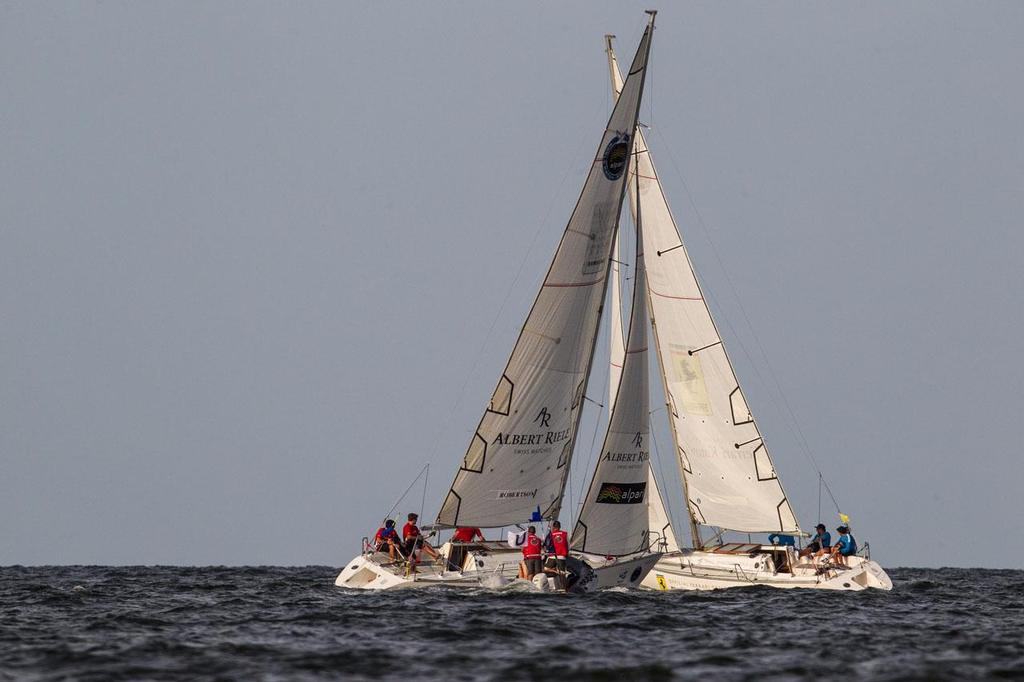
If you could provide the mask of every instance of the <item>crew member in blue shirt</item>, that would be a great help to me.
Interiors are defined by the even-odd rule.
[[[819,523],[816,527],[816,534],[805,548],[800,551],[800,557],[806,557],[815,554],[824,554],[829,552],[831,548],[831,537],[824,524]]]
[[[832,556],[836,563],[844,566],[848,565],[848,557],[856,554],[857,548],[856,542],[849,530],[848,526],[842,525],[835,529],[841,534],[836,544],[832,549]]]

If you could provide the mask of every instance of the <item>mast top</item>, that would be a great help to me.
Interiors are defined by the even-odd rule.
[[[650,26],[653,27],[658,10],[647,10],[644,12],[650,16],[649,23]]]

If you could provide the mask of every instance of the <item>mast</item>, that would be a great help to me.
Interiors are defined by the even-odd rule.
[[[608,401],[609,412],[615,403],[625,351],[622,324],[620,260],[620,245],[622,233],[620,229],[614,242],[611,267],[611,280],[609,284],[611,290],[610,301],[611,310],[610,325],[609,396]],[[615,37],[609,34],[605,36],[610,68],[615,58],[611,50],[610,39]],[[617,100],[621,82],[616,87],[613,83],[613,100]]]
[[[634,156],[637,172],[644,179],[634,210],[643,202],[645,218],[643,233],[644,248],[648,255],[648,281],[652,322],[666,396],[666,404],[679,464],[695,547],[700,547],[699,524],[744,532],[799,532],[799,527],[757,425],[747,406],[733,368],[676,225],[643,135],[638,130]]]
[[[650,484],[651,490],[648,494],[648,505],[652,520],[658,520],[658,530],[662,531],[664,541],[671,552],[679,549],[672,527],[672,521],[658,487],[652,467],[650,474]],[[604,51],[608,58],[608,75],[611,80],[611,96],[617,98],[623,87],[623,78],[618,68],[618,61],[615,57],[615,52],[611,45],[614,35],[604,34]],[[634,146],[631,158],[631,170],[634,174],[636,195],[630,193],[630,205],[634,213],[638,214],[636,199],[639,195],[640,185],[640,176],[637,170],[637,158],[641,144],[646,151],[646,146],[643,142],[643,134],[637,125],[637,142]],[[686,482],[682,462],[679,457],[679,443],[674,424],[670,418],[673,445],[676,454],[674,458],[679,469],[679,477],[683,482],[683,498],[687,496]],[[621,346],[616,348],[614,341],[616,327],[612,325],[611,366],[613,372],[615,358],[622,358],[625,352]],[[693,539],[693,547],[700,545],[700,536],[696,522],[686,505],[690,523],[690,534]],[[662,365],[662,354],[658,353],[658,369],[662,372],[662,383],[666,397],[666,408],[668,411],[668,385],[665,379],[665,369]],[[657,343],[657,330],[654,324],[653,312],[650,313],[650,321],[655,348],[659,347]],[[612,295],[617,288],[618,281],[612,283]],[[614,403],[613,392],[610,404]],[[646,303],[650,304],[649,294]],[[659,517],[664,517],[664,524]]]
[[[611,114],[583,189],[546,275],[488,405],[483,414],[436,519],[439,527],[466,525],[496,527],[523,522],[538,513],[549,519],[559,511],[570,467],[609,280],[611,245],[617,232],[653,31],[653,16],[641,40],[620,97]]]
[[[688,518],[693,548],[699,550],[703,548],[703,541],[700,535],[699,525],[689,503],[689,489],[685,464],[682,457],[679,437],[672,414],[673,409],[671,396],[668,392],[668,383],[661,351],[657,353],[663,389],[665,393],[665,405],[671,432],[676,461],[682,483],[684,502]],[[652,309],[651,314],[651,325],[656,348],[661,348],[656,319]]]

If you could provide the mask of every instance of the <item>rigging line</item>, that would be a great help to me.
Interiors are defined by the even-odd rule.
[[[833,503],[837,512],[841,512],[840,507],[835,497],[832,492],[828,483],[823,477],[822,482],[824,485],[825,489]]]
[[[595,423],[592,436],[592,442],[588,452],[588,459],[584,472],[589,473],[594,455],[594,446],[596,442],[596,436],[600,425],[604,407],[600,406],[595,417]],[[583,488],[587,483],[589,477],[584,476],[579,495],[579,508],[576,512],[576,519],[579,519],[579,514],[585,502],[586,493]],[[604,379],[604,384],[602,394],[607,394],[609,388],[610,378],[610,372],[606,372]],[[594,404],[600,405],[599,402]]]
[[[424,508],[427,489],[429,478],[429,461],[425,467],[424,483],[423,488],[421,500],[420,515],[421,519],[423,516]]]
[[[800,426],[795,414],[784,392],[757,333],[752,324],[726,268],[695,201],[669,145],[659,130],[654,128],[664,143],[667,154],[681,181],[691,207],[719,265],[748,327],[759,349],[775,385],[776,391],[785,406],[797,436],[798,442],[817,473],[822,476],[821,469]],[[767,387],[768,383],[763,380],[752,358],[733,329],[737,342],[750,362],[760,381]],[[726,323],[732,327],[726,318]]]
[[[415,485],[419,479],[429,468],[429,462],[420,471],[385,516],[384,519],[390,518],[391,516],[401,503],[409,492]]]
[[[668,493],[668,483],[663,470],[663,462],[660,453],[660,448],[656,438],[653,418],[649,418],[649,424],[650,434],[654,445],[656,458],[658,462],[658,472],[659,478]],[[675,535],[676,519],[672,510],[674,505],[670,504],[663,495],[662,500],[662,506],[665,512],[668,516],[669,522],[672,529],[673,535]]]
[[[570,526],[574,528],[574,520],[572,517],[575,510],[573,492],[573,486],[572,467],[571,462],[566,473],[569,502],[569,510],[570,516],[569,521],[572,525]]]
[[[654,69],[650,59],[650,54],[645,65],[647,71],[645,74],[645,82],[646,98],[648,105],[650,118],[647,127],[649,128],[654,125]]]
[[[817,523],[821,523],[821,501],[822,481],[822,477],[819,471],[818,499]]]
[[[448,429],[454,416],[464,400],[467,388],[478,367],[484,351],[489,346],[495,328],[498,322],[502,317],[506,306],[521,277],[527,262],[535,247],[542,230],[546,227],[556,201],[566,180],[575,167],[587,144],[588,138],[581,135],[581,142],[578,146],[557,187],[550,200],[543,219],[538,222],[538,226],[526,251],[520,263],[514,279],[507,290],[495,316],[492,321],[485,336],[484,341],[478,349],[470,369],[466,375],[457,398],[438,431],[437,437],[434,438],[427,459],[431,460],[437,452],[442,436]]]

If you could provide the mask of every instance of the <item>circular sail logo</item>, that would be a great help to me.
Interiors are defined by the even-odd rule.
[[[621,177],[628,163],[630,135],[620,134],[612,138],[605,150],[602,165],[605,176],[610,180],[616,180]]]

